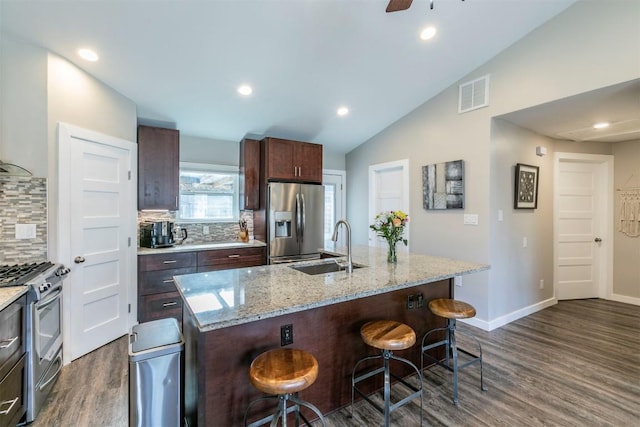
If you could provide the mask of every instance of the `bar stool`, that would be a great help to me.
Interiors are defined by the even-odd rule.
[[[424,360],[426,356],[432,362],[444,367],[453,372],[453,402],[456,406],[459,404],[458,391],[458,371],[474,363],[479,362],[480,366],[480,387],[482,391],[486,391],[483,381],[483,374],[482,351],[481,345],[477,338],[471,335],[458,331],[458,333],[471,338],[476,342],[479,350],[479,355],[473,354],[463,349],[458,348],[456,342],[456,319],[460,319],[471,318],[475,316],[476,312],[475,308],[469,304],[464,302],[451,299],[436,299],[429,302],[428,307],[433,314],[447,319],[447,326],[444,328],[436,328],[429,331],[425,334],[422,340],[421,371],[424,371]],[[435,358],[425,352],[444,345],[446,349],[446,355],[444,361]],[[429,336],[433,333],[440,331],[445,331],[445,338],[440,341],[425,345]],[[471,358],[464,363],[458,365],[458,352],[463,353]]]
[[[422,375],[416,366],[409,360],[393,355],[392,350],[403,350],[412,347],[416,341],[416,336],[414,330],[403,323],[387,320],[369,321],[362,326],[360,331],[362,339],[367,345],[382,350],[381,355],[369,356],[362,359],[356,363],[352,372],[352,390],[351,417],[353,417],[353,406],[356,392],[361,396],[383,415],[385,427],[389,426],[391,412],[408,403],[417,397],[420,397],[420,425],[422,425]],[[384,386],[383,390],[384,408],[374,402],[355,385],[360,382],[381,373],[384,373]],[[390,360],[395,360],[404,363],[412,368],[418,376],[420,387],[415,387],[404,380],[390,372]],[[390,376],[392,376],[413,392],[397,402],[392,404],[390,400]],[[356,377],[356,372],[359,365],[363,362],[374,359],[383,359],[383,366],[362,374]]]
[[[247,418],[250,408],[256,403],[268,399],[278,399],[278,405],[275,413],[252,423],[248,427],[259,426],[271,421],[271,426],[276,426],[279,418],[282,418],[282,426],[287,427],[287,414],[295,412],[295,425],[299,426],[300,417],[308,426],[312,426],[300,410],[300,406],[307,407],[317,415],[323,426],[327,425],[319,409],[307,401],[298,398],[298,392],[307,388],[315,382],[318,374],[318,363],[313,355],[303,350],[286,348],[279,348],[260,354],[251,364],[249,372],[249,378],[252,384],[259,390],[270,395],[256,399],[250,403],[245,412],[244,419],[244,426],[247,426]],[[288,402],[294,403],[288,407]]]

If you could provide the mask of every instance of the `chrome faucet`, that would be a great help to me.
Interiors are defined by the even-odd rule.
[[[340,224],[344,224],[346,228],[347,232],[347,262],[346,273],[353,273],[353,267],[351,249],[351,228],[349,224],[346,220],[340,220],[335,223],[332,239],[332,241],[336,242],[338,238],[338,231]]]

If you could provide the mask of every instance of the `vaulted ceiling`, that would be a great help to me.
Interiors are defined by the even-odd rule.
[[[427,0],[418,0],[406,11],[385,14],[386,0],[130,0],[124,1],[102,0],[29,1],[0,0],[0,34],[46,48],[69,60],[136,103],[139,118],[172,124],[184,134],[238,142],[246,134],[265,135],[317,142],[336,152],[347,152],[361,144],[572,4],[576,0],[435,0],[431,10]],[[82,46],[95,50],[101,59],[87,63],[75,54]],[[541,116],[523,114],[513,120],[531,128]],[[430,24],[438,29],[432,40],[420,40],[420,31]],[[240,84],[250,84],[254,92],[249,96],[239,95],[236,90]],[[337,116],[336,110],[345,105],[350,111],[346,116]]]

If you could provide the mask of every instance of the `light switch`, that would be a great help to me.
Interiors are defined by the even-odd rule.
[[[467,225],[478,225],[478,215],[476,214],[464,214],[463,221],[464,224]]]
[[[36,224],[15,224],[15,239],[36,239]]]
[[[498,221],[503,221],[503,210],[499,209],[501,210],[498,210]]]

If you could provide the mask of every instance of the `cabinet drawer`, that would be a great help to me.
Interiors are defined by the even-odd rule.
[[[180,268],[191,267],[196,267],[196,252],[184,252],[182,253],[168,253],[149,255],[138,255],[138,267],[139,271],[149,271]]]
[[[190,267],[188,268],[180,268],[152,271],[144,271],[140,272],[139,283],[139,295],[146,295],[159,293],[174,292],[176,291],[175,285],[172,276],[193,273],[197,272],[195,267]]]
[[[14,427],[20,420],[26,411],[24,390],[26,389],[24,382],[25,378],[25,355],[23,355],[10,371],[0,382],[0,427]]]
[[[145,322],[164,318],[173,317],[182,322],[182,308],[183,306],[181,297],[177,291],[144,296],[141,296],[139,300],[139,322]]]
[[[230,249],[207,251],[198,252],[198,271],[210,271],[220,269],[225,269],[264,265],[265,248],[240,248],[238,249]]]
[[[24,337],[23,333],[26,329],[25,321],[26,295],[21,297],[10,305],[0,312],[0,379],[4,377],[24,352]]]

